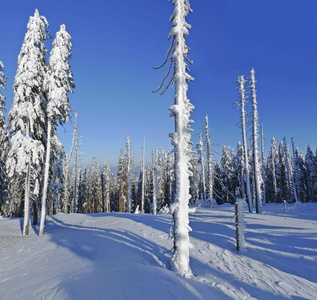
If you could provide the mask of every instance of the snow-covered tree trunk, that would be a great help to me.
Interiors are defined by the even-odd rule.
[[[29,231],[30,215],[30,167],[28,164],[27,169],[25,181],[24,208],[24,214],[23,231],[23,235],[29,235]]]
[[[250,73],[250,86],[252,105],[252,131],[253,153],[253,162],[254,176],[255,196],[256,200],[255,198],[256,213],[260,213],[261,211],[261,201],[260,178],[260,172],[258,152],[258,117],[257,104],[255,84],[256,83],[255,78],[255,72],[253,68],[252,69]]]
[[[249,212],[252,212],[252,198],[250,181],[249,168],[249,164],[248,151],[246,133],[246,128],[245,107],[245,90],[244,85],[246,81],[243,76],[238,76],[238,77],[237,81],[239,86],[238,87],[240,96],[240,100],[237,105],[240,105],[241,115],[241,127],[243,146],[244,161],[245,169],[246,184],[247,192],[247,200]]]
[[[145,213],[144,212],[144,200],[145,184],[144,179],[145,181],[145,138],[144,136],[143,147],[142,163],[141,166],[142,178],[141,195],[141,214]]]
[[[205,130],[206,139],[206,143],[207,165],[207,183],[209,195],[208,199],[209,205],[210,208],[212,203],[213,197],[213,178],[212,161],[211,144],[209,134],[209,128],[208,119],[208,115],[206,115],[205,118],[206,123]]]
[[[43,235],[45,231],[46,213],[46,202],[48,186],[48,181],[50,165],[51,142],[51,136],[52,132],[51,127],[52,129],[51,119],[49,118],[48,117],[47,134],[46,156],[45,160],[44,181],[43,191],[42,194],[41,211],[40,230],[38,234]]]
[[[183,275],[191,275],[189,263],[189,229],[188,207],[190,196],[189,192],[190,160],[190,155],[191,151],[190,146],[190,123],[192,123],[189,117],[194,107],[189,101],[187,97],[187,93],[188,87],[187,82],[194,80],[186,71],[188,69],[184,59],[191,63],[187,58],[189,48],[185,45],[185,39],[191,26],[186,23],[185,19],[188,13],[192,11],[188,0],[172,0],[174,6],[174,10],[170,20],[173,25],[168,38],[172,38],[170,47],[167,53],[166,61],[169,59],[170,63],[168,71],[162,81],[168,76],[172,65],[174,62],[174,71],[163,93],[173,81],[175,88],[174,105],[169,108],[175,119],[175,132],[169,133],[174,147],[175,163],[175,178],[176,182],[175,201],[171,207],[174,223],[174,254],[171,260],[171,268],[176,272]],[[170,53],[172,57],[168,58]]]

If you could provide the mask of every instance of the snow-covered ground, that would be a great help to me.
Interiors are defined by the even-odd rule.
[[[60,214],[47,218],[46,236],[37,236],[39,226],[34,226],[30,236],[21,237],[22,219],[0,219],[0,299],[152,299],[306,299],[317,299],[317,203],[302,205],[301,209],[292,211],[292,205],[286,213],[283,205],[270,204],[265,206],[261,215],[245,213],[246,229],[246,252],[240,255],[235,249],[234,206],[219,206],[215,209],[199,208],[190,214],[190,224],[193,230],[190,234],[191,245],[190,262],[194,278],[184,278],[168,270],[168,262],[171,255],[172,241],[169,237],[171,221],[171,215],[141,215],[117,213],[103,214]]]

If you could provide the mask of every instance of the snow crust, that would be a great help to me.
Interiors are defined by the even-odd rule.
[[[317,281],[317,203],[303,205],[296,211],[290,209],[286,214],[283,205],[266,204],[261,215],[245,213],[245,238],[248,246],[244,254],[238,253],[235,248],[234,205],[223,205],[213,209],[198,207],[195,212],[190,213],[190,223],[193,230],[190,236],[191,249],[190,254],[190,266],[194,276],[190,278],[185,278],[167,269],[171,255],[172,241],[169,237],[172,214],[159,215],[114,213],[94,214],[60,214],[47,218],[46,236],[37,236],[39,226],[33,226],[29,236],[21,237],[22,219],[15,218],[11,219],[0,218],[0,299],[119,299],[218,299],[316,299]]]

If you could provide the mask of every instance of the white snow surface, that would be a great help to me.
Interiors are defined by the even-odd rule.
[[[246,247],[244,254],[238,253],[235,249],[234,205],[222,205],[212,209],[199,207],[190,211],[190,225],[193,230],[190,234],[190,266],[194,275],[192,278],[184,278],[168,269],[168,263],[172,254],[170,250],[173,244],[169,237],[171,221],[171,214],[152,215],[148,214],[103,213],[97,214],[60,214],[47,218],[46,235],[38,236],[39,226],[33,226],[29,236],[21,236],[22,219],[16,218],[10,219],[0,218],[0,299],[152,299],[295,299],[317,299],[317,203],[310,203],[301,206],[298,210],[292,210],[290,204],[288,212],[284,212],[283,205],[271,204],[264,206],[262,215],[245,213],[246,227],[245,231]]]

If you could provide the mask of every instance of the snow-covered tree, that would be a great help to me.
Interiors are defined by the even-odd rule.
[[[117,179],[118,181],[119,198],[118,201],[119,201],[118,206],[118,211],[121,212],[125,212],[126,210],[127,189],[127,167],[125,161],[124,155],[122,149],[120,149],[120,153],[118,165]]]
[[[249,212],[252,212],[252,198],[250,181],[249,168],[248,149],[247,145],[246,128],[245,106],[246,101],[245,96],[245,90],[244,86],[246,81],[243,76],[238,76],[237,82],[238,84],[239,96],[239,100],[235,103],[240,107],[241,113],[241,117],[240,124],[242,135],[243,146],[244,162],[245,169],[246,189],[247,200]]]
[[[133,170],[133,166],[134,164],[133,159],[131,154],[130,139],[128,135],[127,137],[125,149],[126,170],[127,174],[126,173],[127,179],[127,212],[130,213],[131,213],[131,207],[132,203],[131,196],[131,189],[132,183],[133,177],[132,179]]]
[[[45,90],[47,101],[46,113],[47,133],[45,165],[44,174],[44,185],[42,195],[42,204],[41,217],[40,234],[44,234],[45,229],[46,207],[46,203],[49,175],[49,171],[51,163],[51,137],[56,135],[56,124],[62,124],[69,121],[70,107],[68,95],[75,86],[73,80],[73,76],[70,68],[69,59],[72,57],[70,52],[72,45],[70,41],[71,37],[67,31],[65,25],[61,25],[60,30],[56,33],[56,37],[53,42],[53,46],[49,60],[49,69],[46,75],[45,86]],[[75,160],[75,169],[76,167],[74,197],[73,208],[73,212],[76,212],[77,182],[77,160]],[[78,147],[75,146],[76,155]]]
[[[172,150],[167,155],[166,169],[165,174],[166,172],[166,189],[165,187],[166,195],[166,199],[167,203],[169,206],[174,202],[175,190],[175,161]],[[199,196],[199,187],[197,187],[198,191],[197,192],[197,200]],[[199,178],[199,174],[197,170],[197,175]]]
[[[143,215],[144,211],[144,203],[145,185],[145,152],[145,138],[144,136],[143,147],[143,152],[141,166],[141,174],[142,178],[141,189],[141,212]]]
[[[169,133],[174,147],[175,163],[175,175],[176,183],[175,201],[171,207],[174,223],[174,254],[171,261],[171,266],[174,271],[183,275],[187,275],[192,274],[189,265],[189,230],[188,205],[190,197],[189,191],[190,161],[190,154],[191,150],[190,145],[190,122],[191,124],[190,115],[194,107],[189,101],[187,97],[187,93],[188,87],[187,83],[194,80],[187,72],[188,68],[185,60],[191,63],[187,57],[189,48],[185,45],[185,38],[188,34],[191,27],[185,20],[188,13],[192,11],[188,0],[171,0],[174,5],[174,10],[170,18],[172,25],[172,29],[169,35],[169,40],[171,37],[171,45],[167,52],[166,58],[165,62],[169,60],[169,67],[167,72],[159,89],[161,88],[165,80],[169,75],[172,65],[174,65],[174,70],[163,92],[167,89],[172,81],[175,87],[174,105],[169,108],[175,119],[175,132]]]
[[[206,188],[208,197],[207,197],[209,204],[210,208],[211,207],[213,196],[213,178],[212,159],[212,152],[210,139],[209,134],[209,130],[208,115],[206,115],[205,118],[206,125],[205,126],[205,135],[207,163],[207,181]]]
[[[298,195],[301,202],[309,201],[308,200],[307,196],[308,186],[308,179],[306,175],[307,171],[305,163],[305,159],[303,154],[297,147],[295,150],[295,159],[294,157],[295,163],[294,172],[296,172],[297,179],[298,185]]]
[[[261,176],[259,162],[258,141],[259,137],[258,132],[258,117],[256,88],[255,87],[256,80],[255,79],[255,72],[253,68],[251,69],[249,82],[252,104],[252,136],[253,148],[252,146],[253,152],[253,160],[254,182],[255,192],[256,200],[255,198],[256,213],[261,213],[261,188],[260,190],[261,182]]]
[[[46,27],[48,27],[48,23],[45,17],[39,15],[38,10],[35,10],[34,16],[31,16],[27,25],[27,32],[18,58],[17,71],[14,83],[14,97],[13,104],[8,115],[8,123],[9,135],[11,142],[11,148],[9,152],[6,165],[8,169],[8,176],[12,178],[13,176],[20,175],[25,178],[24,187],[24,214],[23,235],[29,235],[30,197],[39,193],[39,185],[38,178],[43,160],[44,148],[43,144],[46,118],[45,112],[46,102],[43,96],[44,92],[44,79],[46,75],[47,69],[46,59],[45,55],[47,51],[43,42],[47,37]]]
[[[80,173],[78,185],[78,200],[77,205],[78,209],[78,213],[86,213],[87,211],[87,202],[89,195],[89,187],[90,173],[89,171],[85,166],[81,171]]]
[[[152,152],[152,160],[153,184],[153,195],[152,212],[155,216],[156,215],[157,209],[157,193],[158,195],[157,180],[158,175],[157,172],[157,150],[156,150]]]
[[[194,206],[196,203],[196,202],[199,198],[199,190],[200,178],[198,166],[198,160],[195,156],[194,153],[194,149],[193,152],[191,162],[191,171],[192,175],[190,177],[190,188],[191,202]]]
[[[295,155],[295,149],[293,137],[291,138],[292,144],[292,153],[293,157],[292,161],[293,165],[293,183],[294,193],[295,201],[297,204],[298,200],[298,177],[297,179],[298,169],[296,164]]]
[[[305,157],[306,174],[307,180],[307,200],[310,201],[315,201],[315,187],[317,175],[317,165],[316,158],[310,147],[308,145],[307,150]]]
[[[104,211],[106,212],[110,212],[110,194],[111,192],[110,187],[111,181],[110,183],[111,177],[111,170],[109,164],[106,164],[105,162],[103,173],[103,193]]]
[[[266,182],[267,190],[266,188],[267,201],[273,202],[277,202],[278,191],[277,180],[277,168],[279,163],[278,156],[278,152],[276,142],[274,136],[271,141],[271,144],[268,157],[267,159],[266,174]]]
[[[98,164],[95,158],[93,158],[93,162],[91,172],[90,182],[89,183],[90,187],[89,200],[88,205],[90,209],[89,211],[92,213],[104,212],[102,205],[102,189],[101,178],[100,169]]]
[[[200,164],[201,168],[201,179],[202,195],[202,199],[206,201],[206,195],[205,172],[204,155],[204,150],[202,138],[202,134],[199,135],[200,139],[198,143],[197,144],[197,152],[199,153],[199,157],[198,162]]]
[[[144,183],[145,187],[144,188],[144,199],[145,197],[144,209],[145,213],[150,213],[151,209],[151,204],[153,201],[153,176],[152,167],[150,163],[148,161],[147,167],[145,171],[145,176]]]
[[[5,91],[6,82],[6,78],[3,71],[4,67],[2,62],[0,61],[0,214],[7,216],[9,215],[9,203],[7,203],[7,192],[6,173],[5,162],[7,154],[9,150],[8,133],[7,135],[6,126],[4,113],[5,111],[5,98],[1,91],[1,89]]]

